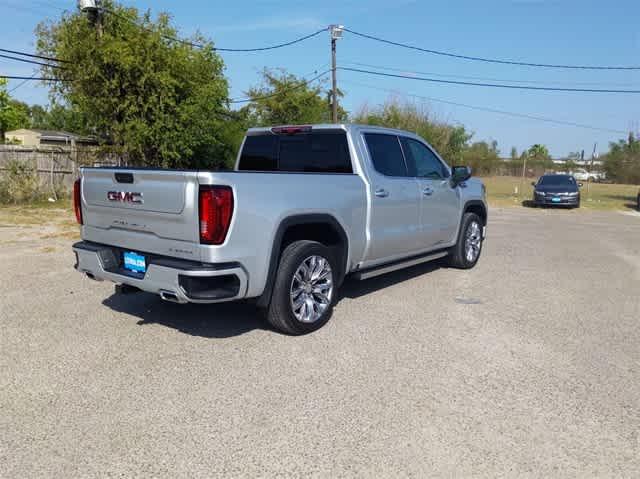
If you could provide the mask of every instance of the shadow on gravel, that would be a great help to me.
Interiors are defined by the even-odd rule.
[[[531,200],[523,200],[521,204],[522,204],[523,207],[528,208],[534,208],[536,207],[535,203]]]
[[[446,263],[444,259],[418,265],[366,280],[360,281],[352,279],[347,279],[340,290],[340,298],[345,297],[355,299],[401,283],[408,280],[430,273],[441,268],[446,268]]]
[[[227,338],[237,336],[258,329],[266,330],[270,329],[267,322],[261,316],[255,306],[247,302],[236,302],[207,305],[193,304],[179,304],[163,301],[157,295],[142,292],[131,294],[114,294],[101,302],[114,311],[139,318],[137,325],[158,324],[194,336],[209,338]],[[415,266],[363,281],[347,279],[339,292],[339,300],[344,297],[355,299],[432,272],[446,266],[446,262],[442,260]]]
[[[177,330],[186,334],[208,338],[227,338],[237,336],[258,329],[268,329],[267,325],[253,305],[243,302],[206,305],[194,304],[177,304],[163,301],[155,295],[146,293],[135,293],[133,294],[115,294],[105,299],[102,304],[117,312],[126,314],[139,318],[138,325],[156,324]]]

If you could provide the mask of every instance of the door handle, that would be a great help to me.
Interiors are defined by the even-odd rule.
[[[383,198],[385,198],[389,196],[389,192],[386,190],[382,188],[377,188],[374,193],[376,197]]]
[[[428,187],[426,187],[422,190],[424,196],[431,196],[433,193],[434,192],[432,188]]]

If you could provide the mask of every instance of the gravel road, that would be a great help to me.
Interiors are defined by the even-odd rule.
[[[492,211],[484,254],[474,271],[458,271],[430,264],[360,283],[349,282],[329,324],[314,335],[293,338],[270,331],[247,303],[212,306],[170,304],[148,294],[114,296],[112,284],[92,282],[74,271],[69,235],[45,234],[37,227],[0,226],[2,288],[0,314],[0,477],[254,477],[258,476],[383,477],[640,477],[640,214],[506,209]]]

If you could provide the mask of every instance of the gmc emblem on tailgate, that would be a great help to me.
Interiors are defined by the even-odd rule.
[[[109,191],[107,194],[107,198],[109,201],[129,203],[143,204],[143,194],[138,192],[113,191]]]

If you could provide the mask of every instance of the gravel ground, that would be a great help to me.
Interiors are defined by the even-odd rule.
[[[478,267],[466,272],[428,264],[361,283],[349,282],[329,324],[314,335],[296,338],[269,331],[248,304],[206,306],[169,304],[147,293],[115,297],[112,284],[92,282],[74,271],[69,234],[43,234],[37,227],[0,227],[0,260],[3,289],[0,301],[0,477],[238,477],[242,476],[403,477],[640,477],[640,214],[509,209],[492,211],[488,239]]]

